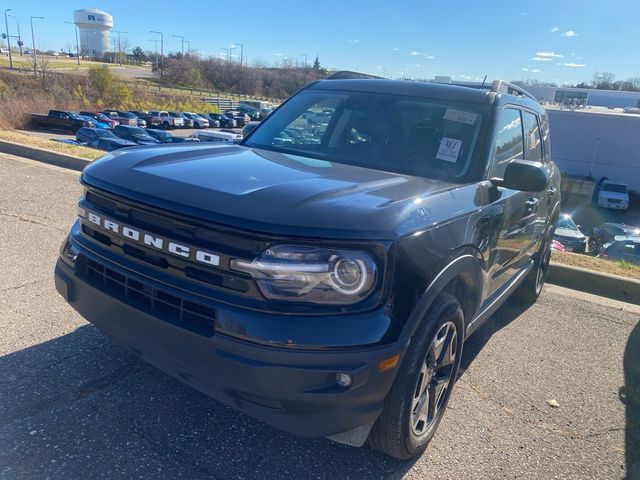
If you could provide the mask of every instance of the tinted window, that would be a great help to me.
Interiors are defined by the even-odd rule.
[[[245,143],[249,146],[268,149],[382,170],[453,181],[463,178],[470,170],[481,123],[482,107],[474,105],[443,103],[435,99],[427,99],[389,94],[353,92],[332,92],[319,90],[303,92],[291,99],[257,129]]]
[[[520,111],[516,109],[506,108],[502,113],[498,127],[493,158],[492,177],[502,178],[507,165],[512,159],[523,158],[524,149],[523,144],[523,132]]]
[[[627,193],[627,187],[624,185],[614,184],[608,183],[604,183],[601,190],[606,191],[620,193]]]
[[[541,136],[536,117],[535,115],[529,112],[523,111],[522,113],[524,121],[526,144],[525,159],[533,161],[543,161],[543,153]]]

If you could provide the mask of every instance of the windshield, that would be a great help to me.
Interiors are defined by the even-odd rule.
[[[560,217],[557,222],[556,227],[559,229],[564,229],[577,231],[578,229],[577,225],[574,222],[569,216],[560,216]]]
[[[95,132],[96,136],[100,138],[113,138],[117,137],[110,131],[112,130],[104,129],[96,129]]]
[[[95,117],[99,120],[101,120],[105,121],[110,119],[105,115],[101,113],[97,114],[95,114]]]
[[[619,193],[627,193],[627,189],[626,185],[615,184],[609,183],[604,183],[602,189],[604,191]]]
[[[69,116],[71,119],[80,120],[89,120],[93,121],[93,119],[89,117],[82,116],[75,112],[69,112]]]
[[[470,170],[482,118],[481,106],[446,104],[436,100],[377,93],[341,92],[314,90],[300,93],[269,117],[246,141],[247,146],[306,156],[382,170],[460,182]]]

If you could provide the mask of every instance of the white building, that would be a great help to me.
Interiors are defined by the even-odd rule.
[[[626,183],[631,190],[640,192],[640,115],[624,113],[619,109],[615,110],[595,107],[583,109],[570,110],[547,106],[550,123],[552,156],[562,173],[580,176],[592,176],[596,181],[603,176]]]
[[[102,57],[109,49],[109,32],[113,26],[113,17],[107,13],[96,8],[85,9],[74,11],[74,22],[79,30],[79,34],[81,55],[92,57]]]

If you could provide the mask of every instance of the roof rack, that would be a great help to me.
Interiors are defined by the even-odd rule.
[[[377,75],[368,74],[360,72],[348,71],[337,71],[326,78],[329,80],[355,79],[384,79],[384,77],[376,76]]]
[[[535,97],[527,91],[520,87],[512,83],[501,80],[494,80],[491,85],[491,91],[498,93],[507,93],[512,95],[521,96],[525,96],[535,101],[538,101]]]
[[[512,83],[501,80],[493,80],[490,85],[488,82],[452,82],[451,85],[461,86],[469,88],[484,89],[497,93],[506,93],[517,96],[524,96],[536,101],[538,100],[530,93],[524,89]]]

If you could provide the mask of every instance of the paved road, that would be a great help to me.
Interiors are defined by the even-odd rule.
[[[414,462],[398,462],[371,450],[345,447],[323,439],[304,440],[279,432],[213,401],[131,356],[79,317],[53,290],[52,271],[58,248],[75,214],[74,205],[81,191],[75,173],[0,154],[0,410],[0,479],[207,478],[427,479],[436,478],[616,479],[625,476],[625,463],[630,464],[629,478],[640,478],[640,444],[630,445],[640,426],[637,407],[626,412],[619,391],[631,407],[632,390],[640,385],[640,308],[549,287],[536,305],[527,310],[509,302],[465,345],[463,374],[456,387],[448,413],[426,455]],[[546,404],[549,399],[556,399],[561,407],[553,409]]]

